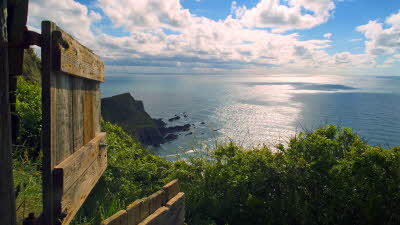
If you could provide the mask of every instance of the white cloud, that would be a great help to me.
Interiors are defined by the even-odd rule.
[[[332,37],[332,33],[327,33],[323,35],[324,38],[329,39]]]
[[[161,28],[165,28],[174,30],[178,30],[189,26],[193,18],[188,9],[184,9],[178,0],[139,0],[141,1],[133,0],[98,0],[98,5],[111,20],[116,25],[132,31],[135,30],[152,30]]]
[[[246,10],[243,14],[239,16],[241,20],[246,26],[253,27],[276,28],[274,30],[278,32],[295,29],[306,29],[311,28],[326,22],[331,15],[332,11],[335,7],[333,0],[261,0],[254,8]]]
[[[50,20],[57,23],[61,27],[66,31],[73,35],[82,42],[86,44],[90,41],[94,40],[94,36],[91,30],[91,27],[93,23],[100,20],[101,16],[97,13],[88,9],[86,6],[72,0],[30,0],[29,3],[29,11],[28,24],[32,27],[39,29],[41,26],[41,21],[46,20]]]
[[[238,6],[236,1],[233,1],[231,5],[231,13],[235,18],[239,18],[243,17],[246,12],[247,8],[246,6]]]
[[[380,55],[395,54],[400,48],[400,12],[396,13],[398,14],[394,14],[388,17],[385,22],[388,28],[384,29],[384,24],[377,21],[369,21],[369,23],[365,25],[359,26],[356,30],[363,33],[367,39],[366,43],[366,49],[367,53],[374,55]]]
[[[243,6],[238,6],[236,2],[232,2],[232,14],[226,18],[218,21],[194,15],[187,9],[183,8],[179,0],[98,0],[95,4],[102,13],[103,17],[111,21],[113,27],[121,28],[128,33],[120,38],[101,32],[102,27],[97,23],[102,19],[100,15],[91,10],[86,6],[71,0],[45,0],[32,0],[30,4],[29,26],[38,27],[42,19],[49,19],[54,21],[64,29],[76,36],[79,40],[93,49],[110,65],[132,66],[143,68],[160,68],[164,72],[168,67],[174,70],[187,69],[194,71],[210,71],[214,72],[226,70],[247,71],[257,68],[264,72],[307,71],[315,73],[322,72],[346,71],[350,68],[370,68],[376,65],[375,61],[376,56],[370,53],[385,32],[392,33],[396,32],[385,30],[396,29],[399,19],[395,14],[386,21],[392,28],[383,29],[383,25],[373,21],[356,29],[365,34],[370,51],[363,54],[352,54],[348,52],[344,52],[333,55],[328,54],[324,48],[331,47],[331,33],[326,33],[323,40],[306,40],[297,33],[290,33],[286,34],[270,32],[264,29],[256,29],[252,27],[271,27],[276,30],[305,29],[321,24],[329,18],[335,6],[331,0],[288,0],[285,6],[279,1],[273,0],[266,6],[267,1],[263,0],[253,9],[248,9]],[[266,16],[262,13],[270,13],[277,18],[265,24],[260,17],[260,21],[254,20],[252,25],[248,22],[249,17]],[[311,11],[313,13],[304,13],[304,9]]]

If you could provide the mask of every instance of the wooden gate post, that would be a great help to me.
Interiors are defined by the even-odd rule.
[[[12,148],[11,143],[11,120],[9,98],[9,80],[8,57],[8,49],[6,44],[8,40],[7,35],[7,0],[1,0],[0,4],[0,39],[1,43],[0,54],[0,224],[16,225],[15,195],[13,185],[12,162],[12,157],[11,152]]]
[[[44,225],[68,225],[72,220],[107,167],[107,152],[105,146],[106,133],[100,133],[100,82],[104,82],[104,65],[99,56],[95,55],[92,51],[81,44],[51,21],[42,21],[42,28],[42,113],[43,128],[42,133],[43,165],[43,215]]]
[[[9,67],[9,96],[11,116],[12,130],[12,143],[16,145],[16,141],[19,128],[19,119],[16,113],[16,99],[17,77],[18,76],[22,75],[24,50],[25,46],[23,45],[26,28],[28,11],[28,0],[8,0],[7,2],[8,20],[7,18],[8,30],[8,43],[14,43],[20,46],[16,47],[16,46],[8,49]]]

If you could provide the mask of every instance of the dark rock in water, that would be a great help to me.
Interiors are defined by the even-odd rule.
[[[178,135],[174,134],[169,134],[165,137],[163,138],[167,141],[172,141],[178,138]]]
[[[158,128],[163,127],[165,127],[167,124],[161,119],[153,119],[153,120]]]
[[[189,131],[191,126],[190,124],[186,124],[182,126],[165,127],[160,128],[160,130],[162,134],[173,133],[180,132]]]
[[[185,114],[184,117],[185,118],[189,117]]]
[[[188,136],[193,134],[193,132],[188,132],[190,133],[185,134],[185,136]]]
[[[199,123],[202,125],[203,125],[206,123],[204,122]]]
[[[175,115],[175,117],[169,119],[168,121],[170,122],[181,119],[181,117],[177,115]]]
[[[129,92],[122,94],[107,98],[103,98],[101,101],[101,108],[102,116],[104,120],[118,125],[122,127],[126,132],[132,136],[137,138],[138,141],[146,145],[151,145],[158,146],[166,142],[163,136],[158,128],[158,124],[162,124],[164,122],[161,120],[153,120],[145,110],[142,101],[138,101],[133,98]]]

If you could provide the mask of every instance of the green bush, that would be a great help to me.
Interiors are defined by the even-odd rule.
[[[292,139],[287,148],[280,144],[276,153],[265,147],[256,149],[243,149],[232,143],[218,147],[211,156],[200,159],[193,159],[188,162],[182,161],[174,163],[172,176],[181,179],[183,191],[187,194],[187,218],[188,224],[325,224],[399,224],[400,220],[400,147],[385,149],[369,146],[350,130],[346,128],[338,128],[334,126],[327,126],[308,134],[302,133],[297,137]]]
[[[39,155],[41,139],[41,132],[42,128],[41,124],[42,118],[41,91],[41,87],[38,82],[33,80],[29,81],[22,77],[18,77],[17,81],[16,100],[16,113],[18,117],[19,121],[18,133],[17,138],[17,147],[14,154],[15,157],[21,157],[26,150],[29,154],[30,158],[36,159]]]

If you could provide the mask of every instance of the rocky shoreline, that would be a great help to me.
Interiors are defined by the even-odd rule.
[[[142,101],[135,100],[130,93],[126,93],[102,99],[101,106],[102,116],[105,121],[119,125],[130,135],[135,138],[144,145],[153,146],[157,147],[163,144],[174,140],[178,138],[177,133],[190,131],[192,125],[188,124],[175,126],[170,126],[162,119],[153,119],[145,110]],[[180,120],[181,116],[176,115],[172,118],[168,119],[169,122]],[[182,117],[187,117],[185,112]],[[189,135],[192,133],[190,132],[185,135]]]

